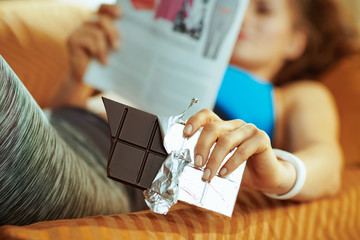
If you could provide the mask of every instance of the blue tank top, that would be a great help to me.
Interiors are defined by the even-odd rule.
[[[214,110],[223,120],[240,119],[247,123],[251,123],[267,133],[272,140],[275,121],[273,94],[274,96],[274,88],[272,84],[263,81],[251,74],[243,70],[230,65],[226,71],[220,88],[218,94]]]

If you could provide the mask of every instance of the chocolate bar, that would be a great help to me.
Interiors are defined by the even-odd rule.
[[[108,177],[117,181],[134,186],[143,190],[150,187],[158,171],[168,155],[164,147],[161,132],[159,121],[157,116],[105,98],[103,99],[109,123],[111,139],[111,144],[108,162],[107,171]]]

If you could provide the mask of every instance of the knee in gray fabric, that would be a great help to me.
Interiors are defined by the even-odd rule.
[[[117,213],[128,211],[129,204],[124,192],[104,176],[102,177],[87,165],[86,161],[77,155],[58,134],[24,86],[0,55],[0,225],[7,224],[13,224],[22,225],[44,220],[82,217],[91,215]]]

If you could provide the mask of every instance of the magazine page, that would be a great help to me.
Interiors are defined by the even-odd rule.
[[[127,99],[130,104],[136,107],[160,116],[178,115],[194,96],[200,101],[192,110],[192,114],[204,108],[212,108],[215,102],[218,90],[238,35],[243,17],[249,0],[120,0],[119,3],[124,12],[124,17],[116,22],[117,27],[122,37],[122,44],[121,49],[110,54],[107,66],[103,66],[96,61],[91,62],[85,77],[87,84],[104,91],[112,91]]]

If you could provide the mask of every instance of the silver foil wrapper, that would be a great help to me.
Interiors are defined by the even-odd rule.
[[[189,149],[188,151],[187,149],[183,151],[174,151],[170,154],[161,167],[152,184],[151,188],[144,191],[145,199],[146,203],[152,211],[162,214],[166,214],[173,205],[177,203],[179,190],[179,178],[185,166],[191,162]]]
[[[173,205],[177,203],[179,190],[178,188],[179,184],[179,178],[185,166],[191,162],[191,158],[189,149],[180,148],[180,149],[173,148],[169,149],[165,143],[165,137],[175,124],[183,124],[186,122],[182,119],[186,114],[188,110],[193,104],[199,101],[194,97],[187,109],[185,109],[180,115],[168,117],[170,118],[159,117],[160,124],[162,133],[164,137],[164,146],[169,155],[162,165],[152,183],[151,188],[144,191],[145,201],[149,208],[154,212],[162,214],[166,214]],[[183,139],[183,146],[187,139],[179,138],[176,141]]]
[[[231,217],[241,183],[242,177],[246,163],[244,163],[233,172],[224,178],[217,175],[209,182],[201,181],[204,168],[196,168],[194,164],[194,149],[201,132],[201,129],[190,138],[184,138],[183,135],[184,122],[183,118],[189,108],[196,100],[194,98],[189,107],[182,114],[168,118],[159,118],[164,138],[164,146],[169,155],[159,170],[152,184],[151,188],[144,191],[145,202],[154,213],[166,214],[173,205],[179,200]],[[223,164],[225,163],[236,149],[235,149],[224,159]]]

